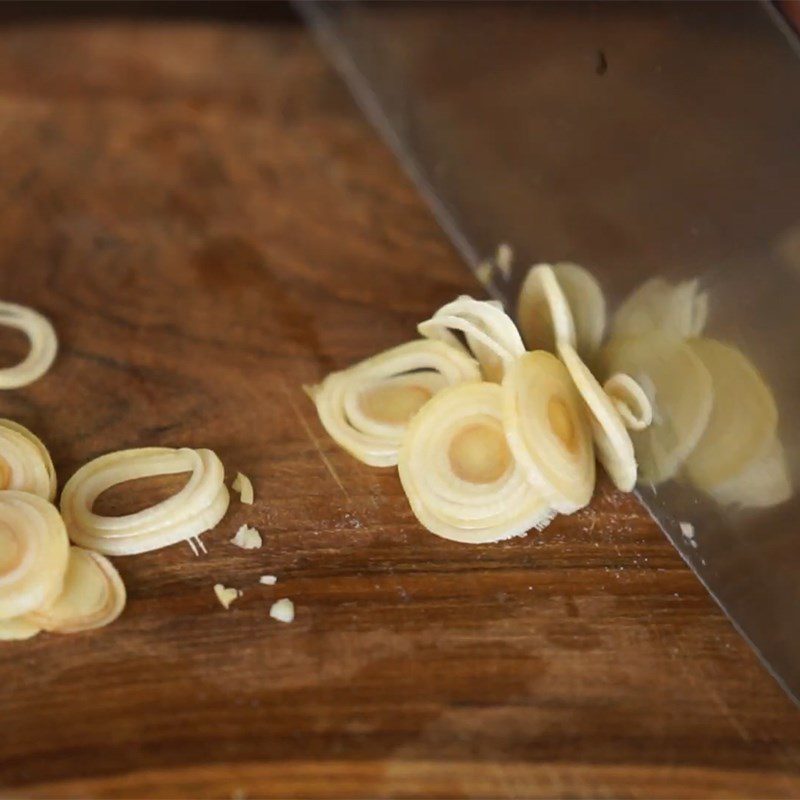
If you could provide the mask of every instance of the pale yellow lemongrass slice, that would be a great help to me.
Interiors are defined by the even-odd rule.
[[[52,501],[56,493],[56,475],[52,460],[46,448],[39,438],[26,428],[11,420],[0,418],[0,489],[12,489],[31,493]]]
[[[422,339],[398,346],[366,360],[346,370],[329,374],[313,392],[313,397],[321,422],[331,437],[354,457],[371,466],[388,467],[397,464],[398,451],[410,419],[438,392],[448,386],[481,379],[478,364],[463,351],[440,341]]]
[[[652,424],[645,429],[631,432],[641,477],[647,482],[658,484],[673,477],[696,446],[709,420],[714,396],[714,392],[710,374],[694,351],[684,340],[673,333],[653,331],[640,337],[612,340],[603,351],[604,373],[610,375],[622,373],[632,376],[648,396],[652,409]]]
[[[603,385],[604,392],[608,395],[622,418],[627,429],[638,431],[643,430],[651,424],[653,419],[653,412],[652,405],[648,396],[642,387],[631,377],[623,373],[618,373],[607,379]]]
[[[244,504],[252,505],[254,501],[254,492],[252,482],[247,476],[240,472],[238,472],[232,484],[232,489],[240,494],[240,501]]]
[[[57,350],[57,338],[52,325],[44,316],[30,308],[20,305],[0,301],[0,324],[20,330],[29,338],[30,349],[26,357],[18,364],[11,367],[0,369],[0,389],[12,389],[28,385],[46,373],[55,358]]]
[[[778,411],[771,391],[757,370],[742,352],[733,346],[710,339],[697,339],[688,343],[693,352],[702,362],[709,373],[713,384],[714,400],[708,423],[699,441],[686,462],[686,470],[690,479],[698,488],[708,491],[734,477],[745,469],[748,463],[759,458],[774,439],[777,427]]]
[[[517,320],[524,340],[529,350],[545,350],[554,354],[557,342],[564,342],[575,347],[577,342],[575,321],[565,292],[557,278],[553,267],[548,264],[540,264],[531,267],[521,287],[517,307]]]
[[[632,441],[619,412],[613,402],[575,351],[570,345],[562,343],[559,347],[559,353],[590,413],[590,422],[598,459],[617,488],[625,492],[630,492],[636,483],[637,465]]]
[[[22,616],[53,601],[61,593],[68,560],[69,544],[64,524],[56,508],[46,500],[33,494],[10,490],[0,491],[0,620]]]
[[[525,349],[518,331],[512,320],[496,301],[479,301],[465,295],[441,307],[432,318],[417,325],[419,333],[426,338],[441,340],[460,347],[460,342],[451,331],[459,331],[463,333],[469,348],[479,362],[484,379],[499,383],[505,370]]]
[[[24,616],[10,619],[0,619],[0,641],[6,641],[27,640],[37,635],[42,629],[29,621]]]
[[[118,451],[98,457],[82,467],[67,481],[61,496],[61,509],[70,537],[74,542],[107,555],[129,555],[161,548],[197,536],[215,526],[223,517],[228,507],[229,495],[224,483],[224,467],[214,452],[208,449],[170,448],[153,447]],[[119,516],[104,516],[93,513],[92,508],[98,496],[111,487],[126,481],[159,475],[175,474],[191,471],[190,479],[178,493],[154,505],[136,513]]]
[[[540,350],[527,353],[519,359],[507,373],[503,383],[503,421],[507,440],[516,459],[531,484],[551,507],[562,513],[571,513],[589,504],[595,485],[595,462],[590,421],[580,394],[564,364],[552,354]]]
[[[62,592],[54,602],[47,607],[38,609],[27,616],[27,621],[47,631],[64,634],[92,630],[109,624],[119,617],[126,605],[126,590],[119,573],[109,560],[99,553],[71,545],[68,564]]]
[[[499,272],[505,280],[509,280],[512,272],[514,255],[512,247],[507,243],[502,243],[498,245],[495,257],[495,263]]]
[[[402,446],[398,464],[400,479],[413,511],[420,523],[431,532],[444,538],[465,543],[487,543],[522,535],[532,528],[543,529],[555,516],[549,507],[529,484],[508,448],[502,425],[502,389],[494,383],[482,382],[461,385],[444,390],[429,402],[412,421]]]
[[[216,583],[213,588],[215,595],[222,606],[227,610],[230,608],[231,604],[239,598],[242,594],[241,590],[230,587],[226,587],[220,583]]]

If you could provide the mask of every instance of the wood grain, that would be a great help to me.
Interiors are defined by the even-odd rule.
[[[6,797],[479,797],[781,797],[800,794],[800,719],[637,502],[601,483],[591,508],[522,540],[467,548],[427,535],[413,520],[394,472],[365,468],[337,449],[324,433],[299,385],[412,336],[415,322],[460,292],[479,291],[389,154],[362,120],[337,80],[300,29],[179,22],[80,22],[63,25],[8,25],[0,42],[0,297],[37,306],[51,317],[61,337],[62,352],[49,376],[25,390],[3,393],[0,411],[36,429],[50,445],[62,483],[81,462],[111,449],[150,444],[212,447],[232,474],[241,469],[254,479],[257,501],[251,509],[235,503],[219,528],[205,538],[210,554],[196,559],[185,545],[116,562],[130,590],[123,618],[106,630],[67,638],[46,635],[0,648],[0,791]],[[243,521],[264,532],[264,550],[244,553],[227,542]],[[298,616],[291,626],[268,619],[269,604],[283,595],[294,599]],[[244,589],[244,596],[226,613],[211,592],[216,581]],[[279,576],[275,588],[257,585],[263,572]]]

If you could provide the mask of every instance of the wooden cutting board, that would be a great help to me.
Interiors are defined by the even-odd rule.
[[[526,538],[479,548],[448,543],[422,531],[407,508],[395,471],[365,468],[328,439],[300,385],[414,335],[414,324],[457,293],[480,291],[405,178],[301,29],[297,27],[83,20],[59,24],[6,24],[0,44],[0,297],[36,306],[52,318],[61,339],[60,356],[48,376],[25,390],[2,393],[0,413],[32,427],[50,445],[62,483],[82,462],[109,450],[146,445],[210,446],[221,456],[231,476],[239,469],[253,477],[257,500],[250,509],[234,501],[224,522],[205,538],[209,554],[197,559],[186,545],[116,561],[129,590],[129,605],[120,621],[103,631],[69,637],[48,636],[0,646],[0,793],[6,797],[478,797],[634,797],[787,796],[800,794],[800,718],[637,502],[600,481],[592,507]],[[263,550],[242,552],[227,541],[245,521],[263,531]],[[268,608],[279,597],[292,597],[298,614],[290,626],[269,619]],[[218,580],[245,593],[227,612],[211,589]],[[152,484],[135,495],[141,504],[167,489]],[[3,333],[8,362],[23,346]],[[131,505],[123,490],[108,502],[118,509]],[[264,572],[279,576],[275,588],[257,584]]]

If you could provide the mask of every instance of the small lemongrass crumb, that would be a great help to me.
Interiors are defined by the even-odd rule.
[[[692,523],[683,521],[679,523],[682,534],[685,539],[695,550],[698,546],[695,536],[695,530]]]
[[[476,276],[482,285],[490,284],[493,267],[493,265],[491,261],[486,260],[477,265],[475,272]]]
[[[513,261],[513,251],[510,245],[506,243],[502,243],[498,246],[495,258],[495,262],[499,272],[506,280],[510,279]]]
[[[273,575],[262,575],[259,579],[259,583],[265,585],[275,585],[277,581],[277,577]]]
[[[245,504],[252,505],[254,501],[254,492],[251,480],[247,476],[240,472],[238,472],[232,484],[232,488],[239,493],[241,502]]]
[[[237,531],[235,535],[230,541],[235,545],[243,549],[259,549],[262,545],[262,539],[260,533],[256,529],[245,524],[243,524]]]
[[[235,588],[229,588],[220,583],[214,584],[214,592],[221,605],[227,610],[233,602],[243,593]]]
[[[271,607],[269,613],[270,617],[278,621],[286,623],[291,623],[294,619],[294,615],[295,615],[293,602],[287,598],[282,598],[274,603]]]

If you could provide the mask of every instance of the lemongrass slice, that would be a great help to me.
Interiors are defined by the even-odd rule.
[[[11,490],[0,491],[0,620],[22,616],[53,601],[61,592],[67,567],[69,544],[64,524],[56,508],[46,500],[32,494]]]
[[[31,493],[52,501],[56,493],[56,475],[52,460],[46,448],[39,438],[26,428],[11,420],[0,419],[0,489],[12,489]]]
[[[232,484],[233,490],[238,492],[240,496],[240,501],[244,504],[252,505],[254,501],[254,492],[252,482],[247,476],[240,472],[238,472]]]
[[[529,481],[552,508],[562,513],[571,513],[585,506],[590,500],[595,486],[595,462],[590,422],[581,397],[566,367],[558,358],[544,351],[532,351],[518,359],[503,381],[503,422],[508,442],[515,457]]]
[[[0,324],[20,330],[29,338],[30,349],[26,357],[18,364],[8,368],[0,369],[0,389],[12,389],[28,385],[46,373],[55,358],[57,350],[57,338],[52,325],[45,317],[35,310],[21,305],[0,301]]]
[[[107,558],[98,553],[75,546],[70,546],[69,559],[62,592],[53,603],[28,615],[26,619],[44,630],[64,634],[92,630],[109,624],[119,617],[126,604],[126,590],[119,573]]]
[[[757,370],[741,351],[734,347],[711,339],[698,339],[688,343],[694,354],[699,357],[711,376],[714,393],[714,401],[708,423],[701,438],[686,462],[686,471],[693,484],[702,490],[709,490],[729,480],[745,469],[748,463],[760,457],[769,443],[774,439],[778,420],[777,408],[771,391]]]
[[[618,373],[607,379],[603,385],[604,392],[609,396],[625,425],[630,430],[644,430],[652,423],[653,415],[652,403],[643,388],[630,376],[623,373]]]
[[[437,339],[459,347],[460,343],[451,331],[459,331],[463,333],[469,348],[479,362],[484,379],[498,383],[509,364],[525,351],[524,345],[516,327],[511,319],[496,301],[479,301],[465,295],[441,307],[432,318],[419,324],[417,329],[421,335],[430,339]]]
[[[70,537],[76,543],[107,555],[128,555],[150,551],[198,536],[216,525],[224,515],[229,503],[229,495],[224,483],[224,467],[214,452],[208,449],[170,448],[153,447],[119,451],[100,456],[82,467],[67,481],[61,496],[61,509]],[[93,513],[92,507],[101,493],[122,482],[159,475],[175,474],[191,471],[190,479],[181,490],[169,498],[138,512],[121,516],[104,516]]]
[[[563,343],[559,345],[559,354],[590,412],[590,422],[598,459],[617,488],[626,492],[631,491],[636,483],[637,467],[632,441],[619,412],[613,402],[575,351],[570,345]]]
[[[653,331],[640,337],[615,340],[608,344],[602,354],[606,374],[624,373],[633,377],[646,393],[652,408],[652,424],[643,430],[631,432],[640,474],[643,479],[655,485],[673,477],[696,446],[708,423],[714,398],[714,392],[710,374],[692,348],[681,338],[672,333]]]
[[[575,320],[566,294],[557,277],[554,268],[546,263],[531,267],[520,290],[517,308],[517,318],[525,343],[530,350],[544,350],[555,353],[557,342],[564,342],[574,347],[577,343]]]
[[[478,364],[464,352],[440,341],[422,339],[398,346],[366,360],[346,370],[328,375],[312,393],[321,422],[331,437],[354,457],[371,466],[388,467],[397,464],[398,451],[409,420],[438,392],[447,386],[481,379]]]
[[[29,621],[24,616],[10,619],[0,619],[0,641],[4,641],[27,640],[37,635],[42,629]]]
[[[444,390],[429,402],[411,422],[401,449],[398,465],[400,478],[414,514],[423,526],[440,537],[464,543],[487,543],[522,535],[532,528],[543,529],[555,516],[546,502],[532,489],[509,449],[502,426],[502,389],[494,383],[482,382],[461,385]]]

